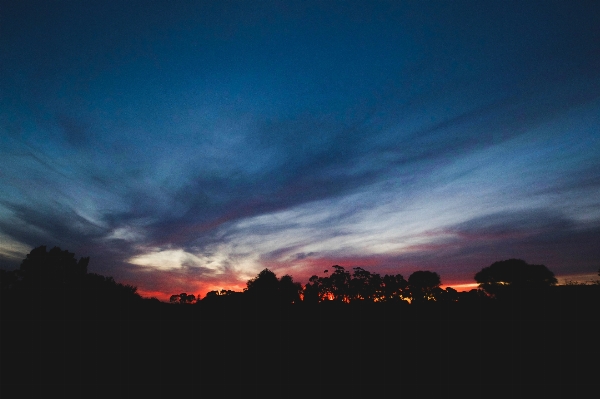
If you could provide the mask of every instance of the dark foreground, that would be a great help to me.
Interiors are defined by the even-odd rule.
[[[56,294],[34,295],[30,298],[3,298],[1,306],[0,397],[49,397],[54,394],[84,397],[158,396],[167,397],[216,394],[222,397],[273,396],[332,397],[359,398],[433,396],[461,393],[497,397],[539,393],[577,397],[600,392],[600,298],[597,287],[556,287],[551,294],[520,300],[493,301],[477,300],[461,303],[428,303],[418,306],[401,303],[323,303],[311,306],[300,304],[283,306],[257,302],[238,297],[194,305],[170,305],[147,300],[89,301],[83,303],[65,293],[57,300]]]

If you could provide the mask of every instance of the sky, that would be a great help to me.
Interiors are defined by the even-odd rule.
[[[91,257],[88,271],[113,276],[117,281],[136,285],[141,294],[162,299],[179,292],[202,294],[215,289],[241,289],[265,267],[303,283],[336,264],[346,268],[361,267],[374,273],[408,275],[417,270],[437,271],[444,285],[469,288],[475,273],[496,261],[514,258],[545,265],[560,278],[592,279],[600,267],[600,5],[595,1],[257,1],[56,1],[0,0],[0,267],[13,270],[33,247],[44,245]]]

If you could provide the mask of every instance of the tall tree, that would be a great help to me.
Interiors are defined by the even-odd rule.
[[[355,267],[350,283],[349,291],[351,300],[366,300],[371,301],[380,300],[383,295],[382,289],[383,283],[381,276],[376,273],[372,273],[360,267]]]
[[[350,285],[351,277],[349,272],[344,269],[344,267],[337,265],[332,266],[334,272],[329,276],[324,279],[325,283],[325,287],[327,291],[331,294],[332,299],[338,301],[348,302],[350,298]]]

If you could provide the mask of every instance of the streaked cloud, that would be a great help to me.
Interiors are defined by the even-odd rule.
[[[444,281],[468,284],[475,272],[501,258],[520,257],[569,275],[594,271],[600,218],[600,111],[599,7],[586,3],[557,2],[544,6],[514,2],[476,4],[459,2],[330,4],[319,2],[220,5],[185,1],[161,6],[147,4],[142,14],[133,3],[117,7],[94,1],[66,8],[26,7],[17,2],[6,7],[0,34],[0,166],[0,256],[4,265],[16,268],[27,247],[59,245],[81,256],[92,256],[90,268],[140,286],[140,290],[153,293],[241,287],[265,266],[302,280],[336,263],[349,267],[364,266],[383,273],[405,273],[424,268],[440,272]]]

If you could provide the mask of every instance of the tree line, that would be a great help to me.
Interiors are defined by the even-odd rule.
[[[553,273],[544,265],[529,264],[522,259],[510,259],[496,262],[475,274],[474,278],[480,287],[467,293],[458,292],[452,287],[441,288],[442,283],[439,274],[431,271],[415,271],[406,280],[402,274],[387,274],[383,276],[355,266],[351,272],[339,265],[331,266],[332,271],[324,270],[324,276],[312,275],[304,286],[287,274],[279,278],[270,269],[264,269],[255,277],[247,281],[246,287],[242,293],[230,290],[210,291],[202,301],[210,302],[221,298],[239,295],[259,301],[292,304],[298,303],[315,304],[327,301],[344,303],[359,302],[406,302],[410,303],[443,302],[455,302],[464,297],[479,297],[501,299],[512,295],[516,292],[532,292],[554,286],[558,283]],[[19,292],[44,291],[59,289],[77,291],[80,298],[91,295],[98,295],[140,298],[135,286],[117,283],[113,278],[86,272],[90,257],[83,257],[77,260],[72,252],[55,247],[48,251],[44,245],[32,250],[21,263],[19,269],[11,271],[0,270],[0,289],[3,295]],[[200,295],[181,293],[170,296],[170,303],[187,304],[200,302]]]
[[[294,281],[292,276],[286,275],[278,279],[275,273],[268,269],[264,269],[255,277],[247,282],[247,286],[242,293],[229,290],[213,291],[208,292],[205,299],[211,300],[220,297],[242,294],[260,299],[288,303],[297,303],[301,302],[313,304],[328,301],[347,303],[360,301],[371,302],[396,302],[403,301],[411,303],[442,302],[456,302],[465,297],[495,299],[503,299],[526,293],[537,294],[541,290],[557,285],[558,282],[553,273],[546,266],[530,264],[519,258],[495,262],[474,275],[474,279],[479,284],[478,289],[474,289],[466,293],[460,292],[451,287],[441,288],[441,279],[438,273],[430,271],[415,271],[406,279],[400,274],[382,276],[359,267],[354,267],[351,273],[341,266],[337,265],[332,266],[333,272],[325,271],[325,276],[313,275],[305,286]],[[178,298],[185,298],[186,294],[171,297],[173,302],[184,303],[191,303],[191,301],[182,301]]]

